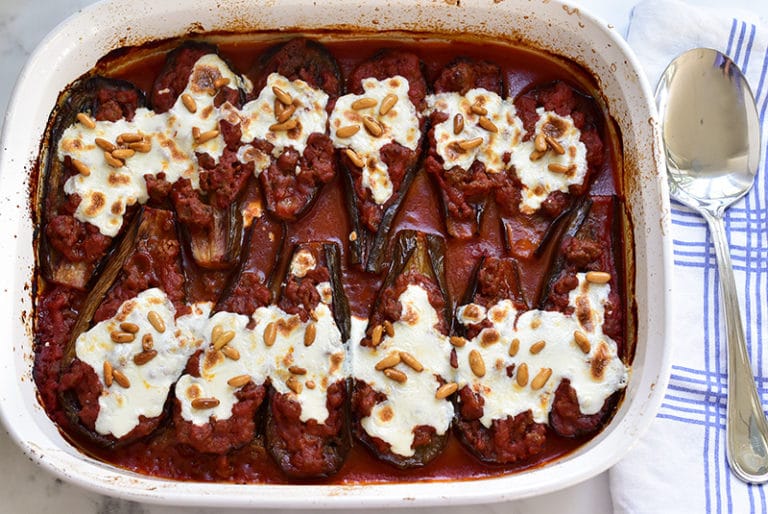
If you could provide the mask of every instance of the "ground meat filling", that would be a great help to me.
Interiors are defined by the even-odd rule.
[[[494,192],[495,200],[500,209],[504,219],[506,242],[513,256],[523,259],[530,259],[538,248],[553,221],[568,210],[573,203],[573,198],[584,194],[589,188],[593,177],[600,171],[600,167],[605,159],[605,147],[600,136],[601,126],[600,118],[594,100],[584,95],[561,81],[557,81],[548,85],[534,89],[518,97],[515,101],[518,116],[521,118],[526,134],[523,140],[529,140],[535,133],[535,126],[540,117],[536,110],[541,107],[548,111],[552,111],[561,116],[570,116],[575,126],[580,132],[580,141],[586,146],[587,172],[582,184],[570,186],[567,192],[557,190],[551,192],[543,202],[539,210],[532,214],[525,214],[519,211],[522,185],[514,170],[507,172],[505,180],[501,181]]]
[[[592,176],[599,171],[599,167],[604,160],[604,147],[600,134],[600,124],[594,101],[561,81],[557,81],[547,86],[538,88],[518,97],[515,101],[518,116],[521,118],[526,133],[524,140],[530,139],[535,133],[535,126],[539,118],[537,108],[542,107],[547,111],[552,111],[561,116],[570,116],[573,120],[574,125],[580,132],[580,140],[586,147],[588,172],[582,184],[569,186],[569,195],[576,196],[584,194],[589,188]],[[497,190],[496,200],[509,214],[522,215],[518,210],[521,183],[514,181]],[[562,191],[553,191],[541,207],[540,212],[550,218],[554,218],[562,212],[571,201]]]
[[[491,428],[486,428],[479,420],[483,413],[483,400],[481,396],[474,394],[467,385],[459,391],[460,405],[460,415],[455,424],[459,436],[471,450],[483,461],[498,463],[514,463],[535,456],[543,450],[546,439],[546,426],[533,421],[531,410],[500,420],[493,420]]]
[[[472,299],[473,303],[489,308],[501,301],[507,299],[512,301],[515,308],[521,312],[528,309],[520,284],[519,270],[516,260],[509,258],[486,257],[477,272],[476,281],[476,290]],[[466,337],[471,339],[475,337],[485,328],[489,328],[493,325],[487,318],[480,322],[466,326]]]
[[[285,474],[296,477],[316,477],[327,476],[338,470],[344,462],[348,441],[343,437],[346,421],[344,407],[347,399],[346,384],[342,381],[330,385],[327,391],[326,407],[330,416],[321,424],[312,418],[305,423],[300,420],[301,408],[299,404],[288,396],[273,391],[270,397],[269,415],[271,419],[266,430],[267,443],[271,453]]]
[[[372,232],[377,231],[385,213],[390,206],[397,204],[406,191],[400,191],[406,175],[415,168],[420,154],[420,147],[415,152],[395,142],[382,146],[380,153],[381,161],[387,165],[389,177],[392,186],[393,194],[385,203],[380,205],[375,202],[370,190],[364,186],[362,171],[344,154],[340,155],[342,161],[351,174],[357,206],[362,223]],[[409,84],[409,98],[419,113],[425,108],[427,86],[422,71],[422,64],[415,54],[397,50],[384,50],[358,65],[348,76],[347,84],[348,92],[357,95],[365,93],[361,82],[368,77],[380,80],[399,75],[407,79]],[[420,129],[424,127],[424,119],[420,119]]]
[[[265,388],[262,384],[258,386],[249,383],[234,394],[238,400],[233,406],[231,416],[223,420],[214,419],[203,425],[197,425],[184,419],[181,415],[181,406],[177,399],[174,403],[173,418],[178,442],[190,446],[201,453],[224,454],[249,443],[254,437],[256,429],[256,414],[265,396]]]
[[[256,95],[266,84],[268,75],[273,72],[281,75],[292,81],[301,80],[316,88],[320,88],[330,95],[332,99],[340,95],[342,87],[342,80],[338,64],[330,53],[319,43],[301,38],[295,38],[284,44],[267,51],[265,57],[261,59],[258,76],[254,81],[254,91]]]
[[[186,88],[195,63],[206,54],[217,53],[216,48],[211,45],[190,42],[176,49],[169,54],[163,69],[154,82],[151,92],[151,104],[155,112],[160,113],[166,112],[172,108],[179,96]],[[228,93],[221,93],[230,88],[221,88],[219,95]],[[237,101],[232,104],[238,105]]]
[[[438,436],[434,427],[426,425],[415,426],[413,430],[414,440],[411,446],[415,451],[414,456],[405,458],[392,452],[389,443],[377,437],[371,436],[362,428],[361,420],[371,415],[373,407],[387,399],[386,395],[373,389],[368,383],[356,379],[353,385],[352,410],[355,414],[353,421],[353,430],[356,436],[374,452],[377,457],[401,467],[421,466],[430,461],[443,449],[447,435]],[[372,314],[369,321],[369,327],[374,327],[382,324],[386,321],[392,323],[401,319],[402,307],[399,298],[409,285],[418,285],[426,291],[429,302],[438,314],[439,321],[436,327],[441,333],[447,334],[447,322],[444,315],[445,299],[439,286],[431,279],[417,271],[408,271],[398,276],[392,284],[381,291],[376,309]],[[372,346],[372,329],[370,329],[360,343],[363,346]]]
[[[304,277],[299,278],[293,275],[289,276],[286,282],[283,290],[283,294],[279,302],[279,307],[286,312],[290,314],[295,314],[299,316],[303,322],[307,322],[310,318],[310,314],[317,306],[321,300],[320,294],[317,289],[317,285],[323,282],[328,282],[330,278],[328,267],[319,265],[315,268],[307,271]]]
[[[81,424],[90,432],[95,433],[95,424],[100,411],[99,400],[103,390],[102,384],[95,372],[90,366],[75,358],[67,370],[60,377],[59,391],[63,394],[72,394],[77,401],[78,410],[77,415]],[[159,417],[148,418],[143,415],[139,416],[139,423],[128,433],[118,439],[107,435],[107,439],[123,443],[134,441],[150,434],[156,430],[166,415],[162,413]]]
[[[474,393],[468,385],[459,390],[459,408],[455,428],[460,438],[481,460],[498,463],[514,463],[536,455],[543,450],[546,437],[546,426],[533,421],[531,410],[516,415],[494,420],[490,427],[486,427],[479,421],[484,412],[484,400],[481,395]],[[520,286],[517,262],[509,258],[504,259],[491,257],[485,259],[477,273],[476,292],[472,299],[473,303],[489,308],[501,301],[507,299],[512,300],[514,307],[521,311],[527,309]],[[481,330],[491,326],[490,320],[484,319],[482,323],[469,325],[466,330],[466,336],[471,339],[477,336]],[[513,369],[507,369],[507,374],[511,376]]]
[[[586,415],[581,413],[576,392],[570,385],[570,381],[566,379],[561,382],[556,391],[550,415],[550,424],[557,434],[566,437],[576,437],[586,435],[594,432],[603,426],[611,412],[616,400],[615,394],[607,399],[599,411],[592,415]]]
[[[307,211],[322,185],[330,182],[335,177],[336,171],[333,145],[329,137],[324,134],[314,133],[309,136],[305,150],[301,155],[292,148],[288,148],[264,170],[260,173],[259,178],[267,205],[267,209],[280,219],[288,221],[296,220]]]
[[[424,163],[425,168],[439,185],[449,233],[452,237],[471,238],[478,231],[478,218],[481,212],[480,203],[484,202],[499,182],[499,177],[489,176],[483,163],[478,161],[473,162],[468,170],[457,166],[445,171],[443,158],[438,154],[433,128],[428,132],[429,151]],[[462,59],[452,63],[443,69],[434,84],[435,93],[455,92],[464,95],[471,89],[482,88],[502,96],[503,82],[500,68],[495,64],[485,61],[473,61]],[[436,111],[430,116],[432,126],[447,120],[445,113]]]

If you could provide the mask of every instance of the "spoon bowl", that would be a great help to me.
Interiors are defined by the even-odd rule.
[[[726,325],[729,388],[727,410],[726,430],[728,462],[735,475],[744,482],[759,483],[768,482],[768,424],[760,402],[748,357],[736,289],[723,220],[725,210],[749,192],[756,176],[760,154],[760,128],[755,101],[745,77],[731,59],[716,50],[699,48],[686,52],[672,61],[662,76],[656,91],[656,100],[659,109],[671,197],[702,214],[711,232],[717,259]]]

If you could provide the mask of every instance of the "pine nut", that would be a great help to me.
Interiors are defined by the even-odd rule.
[[[611,276],[608,272],[595,271],[591,271],[586,273],[585,277],[588,282],[596,284],[605,284],[611,281]]]
[[[538,390],[542,388],[550,378],[552,374],[552,370],[549,368],[542,368],[537,374],[531,382],[531,388],[534,390]]]
[[[458,385],[454,382],[450,382],[440,386],[437,390],[435,395],[436,399],[443,399],[455,393],[458,389]]]
[[[111,365],[107,360],[103,364],[103,370],[104,382],[107,387],[111,386],[113,382],[113,369]]]
[[[526,363],[523,363],[518,366],[516,379],[517,383],[520,387],[524,387],[527,385],[529,378],[528,367]]]
[[[382,372],[389,378],[399,383],[405,383],[407,380],[407,375],[401,371],[392,368],[388,368]]]
[[[155,350],[151,350],[147,351],[143,351],[134,355],[133,362],[137,365],[143,365],[149,362],[156,357],[158,352]]]
[[[245,375],[240,375],[230,378],[227,382],[228,385],[234,388],[244,387],[251,379],[250,375],[243,374]]]
[[[162,318],[156,311],[149,311],[147,315],[148,320],[155,330],[160,333],[164,333],[165,329],[166,329],[164,320]]]
[[[574,333],[574,341],[585,354],[589,354],[591,350],[591,345],[589,340],[586,335],[582,332],[577,329]]]
[[[273,346],[275,344],[277,333],[277,324],[274,322],[269,322],[266,327],[263,336],[265,345],[269,347]]]
[[[184,106],[190,113],[194,113],[197,111],[197,107],[196,102],[192,96],[186,93],[181,95],[181,99]]]
[[[95,129],[96,125],[95,121],[89,116],[83,112],[77,114],[76,118],[82,125],[89,129]]]
[[[345,154],[354,165],[360,168],[363,168],[365,164],[361,157],[353,150],[349,148],[345,149]]]
[[[91,172],[87,165],[86,165],[81,161],[75,158],[71,158],[72,165],[78,173],[84,176],[89,176]]]
[[[461,113],[457,113],[454,117],[453,122],[453,131],[454,135],[460,134],[464,129],[464,118]]]
[[[520,342],[518,338],[514,338],[511,342],[510,345],[509,350],[508,352],[509,356],[513,357],[517,354],[519,350]]]
[[[118,383],[122,387],[126,389],[130,387],[130,382],[128,378],[120,371],[116,369],[113,369],[112,373],[114,381]]]
[[[402,361],[408,366],[417,372],[421,372],[424,368],[422,364],[412,355],[410,353],[401,351],[399,354]]]
[[[384,116],[398,103],[398,97],[393,94],[389,94],[384,97],[381,103],[380,109],[379,110],[379,115]]]
[[[341,138],[347,138],[352,136],[357,133],[360,129],[360,125],[354,124],[356,125],[349,125],[341,127],[335,131],[336,137]]]
[[[530,353],[535,355],[536,354],[540,353],[544,348],[546,344],[546,342],[542,340],[531,345],[529,349]]]
[[[376,362],[375,368],[378,372],[395,366],[401,362],[401,353],[393,352],[388,355],[377,363]]]
[[[202,410],[211,409],[217,407],[220,403],[219,399],[213,398],[196,398],[192,400],[191,405],[194,409]]]
[[[366,97],[355,100],[351,105],[352,110],[360,110],[372,107],[374,107],[378,102],[375,98]]]
[[[470,367],[473,373],[478,377],[483,377],[486,372],[485,364],[481,355],[478,351],[474,349],[470,351],[469,357],[469,361]]]

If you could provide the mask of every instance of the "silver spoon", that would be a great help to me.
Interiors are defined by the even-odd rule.
[[[744,482],[761,483],[768,481],[768,424],[759,399],[747,352],[732,267],[723,222],[724,211],[751,189],[757,171],[760,151],[760,131],[755,101],[745,78],[737,66],[725,55],[712,49],[695,49],[678,56],[666,69],[657,87],[656,99],[660,114],[671,196],[700,213],[707,220],[716,252],[726,323],[729,391],[728,395],[726,429],[728,463],[735,475]]]

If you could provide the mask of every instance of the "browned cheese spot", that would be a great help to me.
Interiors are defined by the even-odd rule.
[[[591,368],[591,375],[595,381],[601,381],[603,378],[604,372],[610,360],[610,357],[606,343],[601,340],[590,362]]]
[[[90,199],[88,206],[85,210],[85,215],[90,217],[95,216],[101,212],[105,208],[106,204],[106,199],[103,193],[96,191],[91,194]]]
[[[481,344],[484,348],[500,341],[500,335],[497,330],[492,328],[483,330],[481,334]]]
[[[579,322],[587,332],[594,332],[594,327],[589,299],[585,296],[580,295],[576,297],[576,306],[575,313]]]
[[[379,411],[379,416],[380,420],[384,422],[388,422],[393,419],[394,415],[394,413],[391,407],[391,406],[388,405],[384,407]]]

